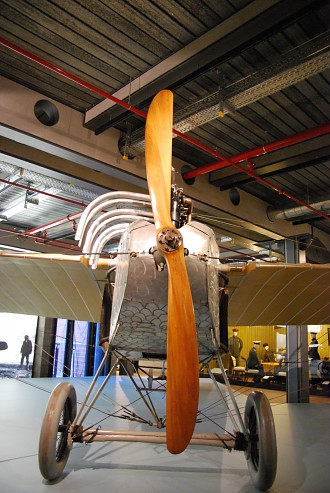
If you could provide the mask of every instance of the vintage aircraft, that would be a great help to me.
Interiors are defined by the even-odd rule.
[[[77,256],[22,254],[4,252],[0,257],[2,283],[0,305],[2,311],[22,312],[78,320],[101,321],[101,342],[106,353],[78,411],[76,393],[72,384],[62,381],[51,393],[41,430],[39,449],[39,463],[41,474],[49,481],[57,479],[62,473],[74,443],[119,440],[166,443],[169,453],[180,454],[190,444],[209,445],[244,451],[252,480],[258,490],[267,491],[275,480],[277,451],[274,422],[269,402],[261,392],[252,392],[248,397],[242,417],[227,378],[222,359],[226,351],[227,324],[240,325],[304,324],[326,319],[329,314],[329,267],[320,265],[274,265],[258,263],[230,267],[220,262],[218,246],[213,232],[207,225],[191,220],[192,203],[171,181],[172,128],[173,96],[170,91],[161,91],[154,99],[149,109],[146,125],[146,168],[150,195],[116,192],[103,195],[89,205],[80,219],[76,236],[85,255]],[[138,361],[146,358],[167,360],[166,391],[166,419],[156,418],[155,426],[166,432],[132,432],[108,431],[86,426],[84,422],[119,361]],[[200,365],[205,366],[214,384],[218,386],[209,364],[216,356],[232,404],[225,403],[234,430],[224,434],[194,434],[198,410]],[[109,259],[102,258],[103,245],[119,233],[121,238],[116,255]],[[110,356],[113,364],[97,390],[95,384]],[[152,379],[147,378],[147,389],[152,390]]]

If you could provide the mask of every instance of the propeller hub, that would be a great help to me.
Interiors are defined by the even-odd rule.
[[[176,250],[183,244],[183,240],[182,236],[179,231],[175,228],[164,228],[158,232],[157,239],[158,245],[160,249],[166,252],[172,252]]]

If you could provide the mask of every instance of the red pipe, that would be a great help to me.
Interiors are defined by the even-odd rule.
[[[327,124],[320,125],[314,128],[303,131],[292,136],[281,139],[265,145],[244,152],[231,157],[230,160],[236,163],[254,158],[258,156],[273,152],[280,149],[302,142],[306,141],[325,134],[330,133],[330,123],[325,123]],[[185,179],[191,179],[196,177],[228,166],[228,164],[222,161],[217,161],[187,172],[181,175]]]
[[[6,183],[6,184],[34,192],[45,195],[49,197],[64,201],[65,202],[85,208],[87,207],[87,204],[75,201],[71,199],[66,198],[57,196],[53,194],[30,187],[13,182],[8,181],[4,179],[0,179],[0,182]],[[52,227],[60,225],[78,218],[83,214],[83,210],[78,212],[70,214],[64,218],[59,219],[47,224],[32,229],[25,232],[26,235],[33,235],[37,233],[51,228]]]
[[[98,94],[107,99],[109,99],[115,103],[122,106],[127,109],[135,113],[144,118],[146,118],[146,113],[143,112],[134,107],[129,104],[122,101],[100,89],[93,85],[88,83],[77,77],[34,55],[19,47],[8,41],[3,38],[0,38],[0,44],[18,53],[39,64],[80,85]]]
[[[86,208],[87,204],[82,203],[66,198],[61,197],[33,188],[23,185],[5,180],[6,179],[0,179],[0,183],[1,182],[27,190],[35,192],[39,194],[42,194],[47,196],[53,198],[82,207]],[[29,236],[33,236],[39,232],[44,231],[56,225],[60,225],[80,217],[83,211],[78,212],[70,215],[42,226],[26,231],[25,234]]]
[[[0,38],[0,44],[16,52],[57,73],[62,76],[67,78],[80,85],[108,99],[142,117],[146,118],[147,114],[107,93],[75,76],[32,54],[8,41],[3,38]],[[220,160],[228,166],[233,166],[241,172],[246,174],[263,185],[285,196],[295,202],[306,207],[311,210],[316,214],[325,219],[330,220],[330,217],[314,208],[268,182],[254,173],[252,170],[248,170],[218,152],[213,150],[173,128],[173,133],[198,148]]]
[[[37,233],[45,231],[53,227],[61,225],[79,218],[82,215],[83,211],[71,214],[65,217],[51,222],[46,224],[29,230],[24,233],[27,235],[36,235]]]
[[[311,210],[316,214],[325,219],[330,220],[330,217],[306,203],[288,193],[272,184],[261,177],[255,174],[251,169],[247,169],[227,158],[226,158],[219,153],[210,149],[203,145],[184,135],[185,140],[189,141],[189,142],[198,147],[206,152],[219,158],[225,163],[234,167],[244,174],[246,174],[263,185],[269,188],[299,204]]]
[[[61,249],[68,250],[71,252],[77,252],[82,253],[80,248],[75,244],[70,243],[59,240],[51,239],[46,239],[48,238],[43,239],[38,237],[34,239],[35,243],[40,244],[42,244],[46,246],[50,246]]]
[[[0,231],[4,232],[8,235],[13,235],[21,237],[26,237],[34,239],[35,243],[41,243],[47,246],[51,244],[51,245],[55,247],[72,251],[77,251],[81,253],[81,250],[77,248],[76,244],[69,243],[54,239],[49,239],[49,240],[29,235],[25,233],[15,231],[11,231],[7,229],[3,228],[0,227]],[[57,246],[57,244],[65,245],[65,247],[63,246]]]

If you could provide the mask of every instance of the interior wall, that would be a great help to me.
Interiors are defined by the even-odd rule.
[[[276,351],[276,331],[273,326],[235,326],[229,327],[229,337],[233,336],[233,328],[238,329],[238,336],[242,339],[243,343],[243,348],[241,352],[241,356],[247,359],[249,354],[250,349],[253,347],[253,341],[260,341],[260,346],[258,352],[259,359],[261,360],[264,352],[263,345],[264,343],[268,343],[271,350]]]
[[[253,345],[253,341],[260,341],[259,355],[259,359],[262,359],[263,351],[263,344],[268,343],[271,350],[276,352],[277,346],[277,342],[276,335],[279,334],[286,335],[286,327],[270,326],[230,326],[228,332],[230,338],[233,334],[233,328],[238,329],[238,336],[243,340],[243,348],[241,354],[243,357],[247,359],[249,352]],[[320,343],[319,353],[322,360],[326,357],[330,358],[330,351],[328,331],[329,325],[321,325],[321,331],[316,335],[319,345]],[[308,342],[309,344],[311,341],[311,337],[309,333]]]
[[[322,345],[318,348],[321,359],[323,359],[326,357],[330,358],[330,347],[329,345],[330,341],[329,339],[330,335],[328,335],[328,329],[330,332],[330,326],[328,325],[321,325],[321,329],[316,336],[318,343]],[[311,340],[310,333],[308,341],[310,344]]]
[[[2,96],[0,103],[1,116],[0,123],[5,127],[0,132],[0,141],[4,152],[20,159],[29,161],[62,173],[66,171],[71,177],[106,186],[112,189],[126,190],[137,189],[133,182],[146,191],[147,187],[144,157],[143,153],[131,160],[124,160],[118,149],[118,140],[121,133],[115,129],[109,129],[98,136],[83,126],[83,114],[52,100],[58,108],[60,115],[59,123],[52,127],[42,125],[34,116],[34,107],[37,101],[45,97],[8,79],[0,77]],[[267,212],[268,204],[244,191],[240,191],[241,199],[239,206],[233,206],[229,196],[229,192],[223,193],[209,183],[208,175],[199,176],[191,186],[186,185],[181,175],[181,169],[187,163],[174,157],[172,164],[176,171],[175,180],[178,186],[183,188],[186,194],[193,199],[196,207],[210,214],[218,214],[224,211],[233,216],[234,220],[240,218],[249,223],[249,227],[279,239],[309,233],[309,227],[305,224],[294,225],[287,221],[270,221]],[[2,137],[1,132],[6,136],[9,130],[15,130],[15,137]]]

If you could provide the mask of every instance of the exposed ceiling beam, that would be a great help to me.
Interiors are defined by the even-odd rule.
[[[198,76],[214,68],[229,58],[241,52],[278,29],[279,25],[286,25],[317,4],[314,0],[302,0],[298,2],[287,2],[284,10],[282,1],[270,0],[266,3],[262,0],[256,0],[250,4],[171,57],[167,61],[167,66],[164,61],[160,71],[158,66],[153,69],[157,76],[157,67],[160,75],[133,93],[126,85],[126,94],[128,90],[130,104],[140,107],[145,106],[152,97],[161,89],[168,88],[173,90],[194,79]],[[123,108],[115,107],[105,110],[103,106],[99,106],[100,112],[95,116],[95,109],[88,111],[84,125],[98,134],[115,125],[129,116],[129,112]],[[139,79],[130,84],[131,88],[139,86]]]
[[[330,148],[327,148],[324,153],[324,157],[322,158],[313,156],[313,153],[308,153],[304,156],[300,156],[291,160],[283,161],[272,165],[260,167],[256,171],[259,177],[268,177],[275,176],[281,173],[296,171],[300,169],[305,169],[309,167],[314,166],[320,163],[329,156]],[[249,178],[244,175],[239,179],[236,175],[229,178],[225,178],[212,183],[216,186],[219,186],[220,191],[228,190],[234,187],[240,187],[254,181],[252,178]]]
[[[201,125],[244,107],[282,90],[328,69],[330,65],[328,49],[330,41],[330,36],[328,32],[322,39],[313,40],[282,57],[275,63],[270,64],[264,69],[254,73],[240,81],[218,91],[200,101],[185,108],[175,114],[175,126],[180,132],[185,133]]]
[[[229,18],[192,42],[128,84],[112,95],[119,99],[128,100],[136,106],[163,88],[168,87],[173,83],[178,84],[180,79],[189,76],[194,60],[203,53],[203,57],[196,66],[200,69],[205,66],[206,62],[210,57],[208,54],[211,46],[218,42],[239,28],[242,24],[249,23],[256,16],[266,11],[280,0],[272,0],[266,3],[261,0],[255,0],[254,2],[233,15]],[[121,108],[114,109],[115,103],[110,101],[105,100],[86,112],[85,119],[85,125],[89,128],[99,131],[107,124],[112,125],[112,122],[124,113]]]
[[[9,159],[11,163],[16,164],[12,159],[16,158],[28,161],[60,172],[65,169],[68,174],[71,166],[77,165],[81,170],[85,169],[95,177],[95,184],[103,188],[103,190],[113,188],[117,181],[130,184],[125,186],[130,186],[142,189],[146,189],[146,180],[123,171],[91,157],[60,146],[12,128],[0,124],[0,147],[3,152],[0,157],[6,161]],[[75,175],[77,179],[85,179],[81,174],[79,176]],[[106,183],[104,176],[109,177],[109,183]],[[97,175],[104,177],[99,180],[97,179]],[[110,182],[113,186],[109,186]]]
[[[248,150],[233,156],[229,159],[237,163],[244,162],[242,161],[248,162],[253,159],[259,158],[259,164],[268,164],[282,160],[281,153],[275,152],[281,149],[286,149],[285,153],[285,157],[287,157],[289,152],[287,148],[294,145],[314,139],[314,140],[305,146],[304,149],[308,151],[308,147],[312,145],[313,149],[327,145],[328,141],[328,137],[325,139],[317,139],[317,137],[330,133],[330,124],[324,124],[313,128],[303,131],[291,136]],[[182,174],[184,180],[190,180],[201,175],[213,172],[211,181],[215,181],[217,178],[221,178],[225,175],[216,173],[219,169],[228,168],[228,163],[217,161],[217,162],[202,166],[196,169],[190,170]],[[233,174],[232,170],[229,174]],[[317,147],[314,146],[317,142]]]
[[[200,149],[218,159],[221,159],[240,171],[247,174],[255,179],[261,184],[269,188],[301,205],[305,205],[312,210],[314,209],[303,202],[299,199],[279,188],[275,186],[271,183],[258,176],[252,171],[247,170],[241,166],[231,161],[218,152],[209,148],[175,129],[173,129],[173,133]],[[80,79],[65,71],[61,70],[57,67],[41,59],[3,39],[0,39],[0,43],[20,54],[35,61],[35,62],[44,66],[55,72],[59,73],[64,77],[74,81],[78,84],[84,87],[88,87],[89,90],[94,91],[99,94],[104,92]],[[117,102],[121,106],[128,107],[134,113],[144,117],[147,116],[143,112],[120,101]],[[327,219],[329,219],[326,215],[319,211],[315,210],[315,213]],[[113,99],[113,96],[108,95],[109,99]]]
[[[267,177],[276,176],[280,173],[291,172],[317,165],[321,163],[328,158],[330,151],[330,147],[328,147],[319,154],[317,158],[315,157],[315,153],[311,152],[306,154],[271,165],[259,167],[254,171],[258,176],[266,178]],[[243,174],[237,175],[238,174],[225,178],[216,180],[215,182],[211,182],[213,185],[218,186],[221,191],[229,190],[234,187],[240,187],[256,180],[252,179]],[[323,157],[319,156],[323,153]]]
[[[254,73],[235,84],[214,93],[183,108],[174,115],[174,129],[184,134],[194,129],[216,119],[253,103],[324,71],[330,67],[328,48],[330,41],[330,33],[325,35],[294,50],[275,63],[269,65],[264,69]],[[130,156],[138,155],[144,151],[144,128],[139,128],[130,135],[128,139],[124,137],[119,143],[119,148],[122,154],[126,153]],[[189,179],[199,175],[211,171],[207,165],[199,169],[188,172],[184,178]],[[127,139],[130,144],[127,146]]]
[[[315,165],[328,158],[330,152],[329,139],[325,136],[319,139],[315,139],[292,147],[290,154],[279,151],[271,155],[253,159],[253,163],[250,162],[253,168],[254,173],[261,177],[269,177],[281,173],[293,171]],[[233,169],[227,169],[210,174],[210,183],[219,187],[221,191],[225,190],[252,182],[254,178],[243,173],[238,173]]]

